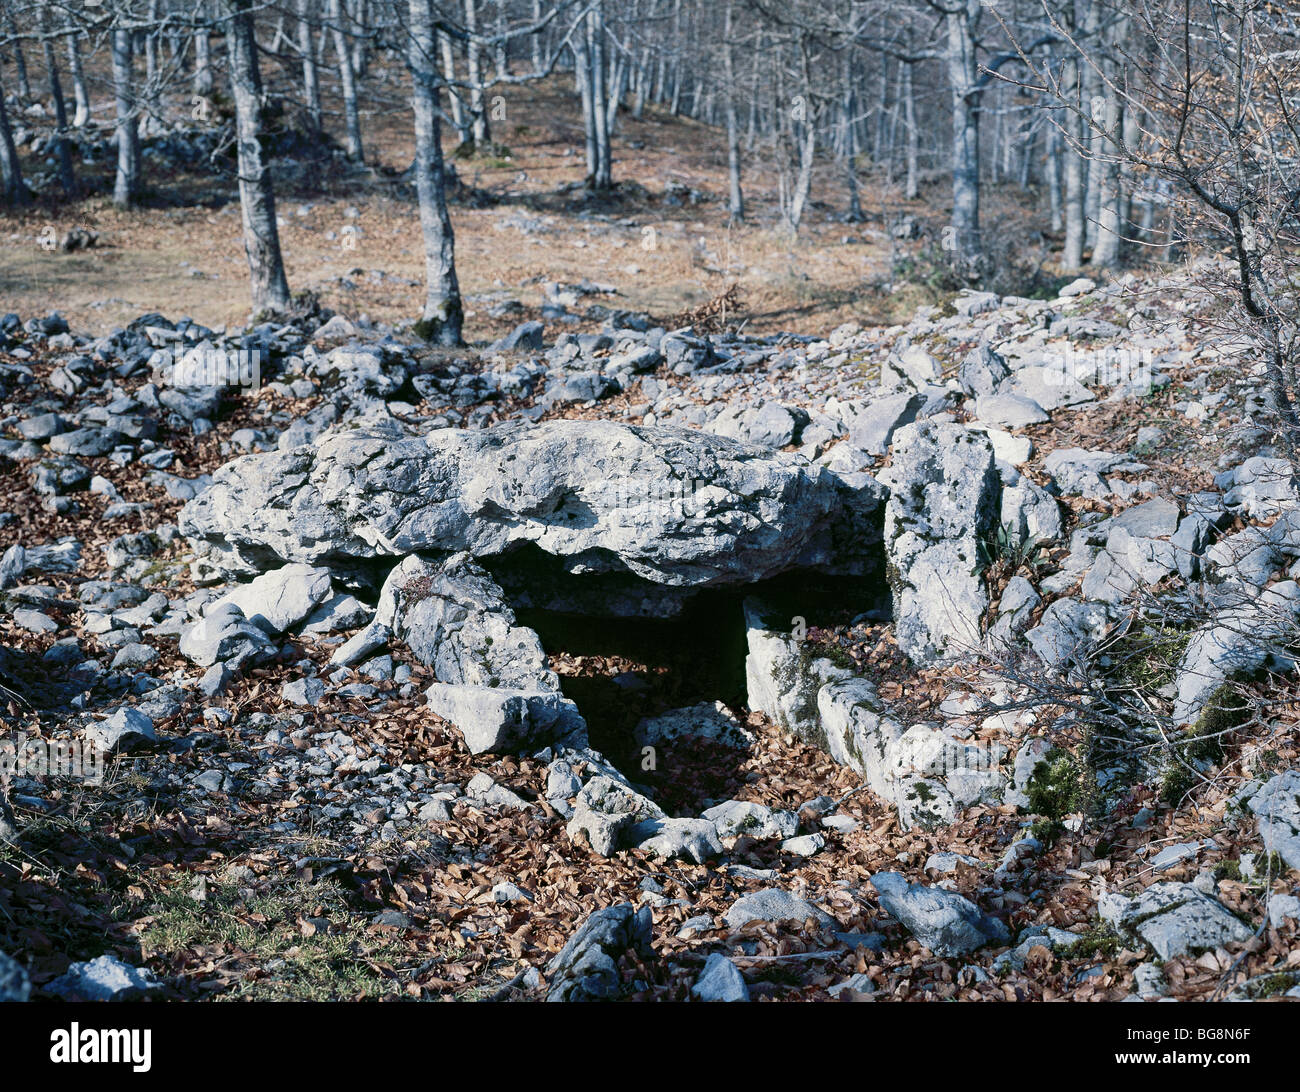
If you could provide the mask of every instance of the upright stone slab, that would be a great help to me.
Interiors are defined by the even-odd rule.
[[[887,572],[893,597],[895,633],[900,647],[917,665],[959,657],[979,645],[988,596],[983,580],[988,544],[997,527],[1000,487],[992,445],[984,434],[959,424],[924,420],[899,430],[892,450],[892,464],[879,477],[890,490],[885,519]]]

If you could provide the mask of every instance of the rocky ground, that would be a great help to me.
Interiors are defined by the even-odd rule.
[[[667,331],[642,314],[603,309],[575,328],[564,319],[601,286],[554,285],[547,315],[488,347],[437,353],[325,312],[236,331],[146,315],[107,337],[78,336],[57,315],[0,321],[0,667],[15,758],[0,866],[0,987],[10,996],[209,998],[1126,999],[1300,996],[1300,785],[1293,650],[1300,611],[1300,511],[1292,469],[1272,443],[1258,370],[1211,335],[1215,307],[1186,279],[1078,283],[1042,301],[971,292],[900,327],[840,327],[824,339]],[[88,741],[110,756],[99,784],[32,767],[36,741]]]

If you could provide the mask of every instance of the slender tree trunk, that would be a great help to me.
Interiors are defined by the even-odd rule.
[[[594,188],[601,190],[609,188],[612,184],[612,170],[606,94],[604,57],[605,51],[603,9],[603,0],[596,0],[588,15],[589,43],[591,62],[592,115],[596,126],[596,145],[597,161],[593,184]]]
[[[210,39],[211,29],[207,24],[207,0],[200,0],[195,6],[195,12],[198,25],[194,29],[195,64],[192,87],[195,94],[201,96],[207,96],[213,91],[215,84],[211,61],[211,43]]]
[[[816,125],[810,117],[803,125],[804,131],[800,145],[800,163],[786,218],[788,230],[793,234],[797,232],[801,223],[810,191],[816,144]]]
[[[150,0],[147,12],[147,17],[150,27],[145,33],[146,87],[151,98],[158,81],[158,59],[159,35],[156,29],[158,22],[158,0]]]
[[[150,0],[147,12],[148,28],[142,32],[145,61],[145,79],[140,99],[142,106],[141,115],[138,122],[140,132],[144,137],[153,136],[158,126],[159,60],[160,37],[157,29],[159,8],[159,0]]]
[[[462,343],[463,310],[454,260],[454,235],[447,208],[440,136],[440,89],[435,66],[436,41],[430,0],[408,0],[410,35],[408,49],[413,85],[413,106],[416,146],[414,165],[426,262],[426,297],[421,319],[415,328],[419,335],[436,344],[454,346]]]
[[[67,54],[73,85],[75,108],[73,127],[80,128],[86,125],[90,118],[90,101],[81,58],[78,32],[70,32],[67,38]]]
[[[606,130],[611,136],[616,132],[618,113],[626,86],[628,67],[625,58],[620,56],[616,58],[607,83],[608,90],[606,108]]]
[[[884,141],[889,99],[889,57],[882,51],[879,55],[880,69],[880,76],[878,106],[871,153],[873,163],[880,164],[884,155]]]
[[[1064,159],[1064,202],[1065,238],[1061,262],[1066,269],[1077,269],[1082,265],[1085,240],[1085,162],[1077,150],[1066,140],[1062,152]],[[1077,93],[1079,85],[1077,60],[1068,57],[1064,62],[1063,84],[1066,94]],[[1063,115],[1061,124],[1066,128],[1072,139],[1077,141],[1081,135],[1077,119],[1074,114],[1068,112]]]
[[[907,200],[915,200],[919,193],[918,147],[919,142],[912,65],[907,63],[903,65],[903,101],[906,132],[905,140],[906,176],[904,195]]]
[[[1062,157],[1060,136],[1055,125],[1049,122],[1045,132],[1045,169],[1048,187],[1050,216],[1050,229],[1054,232],[1060,232],[1064,223],[1062,200]]]
[[[758,48],[755,52],[751,71],[750,94],[750,108],[747,123],[746,147],[749,152],[753,152],[758,138],[760,115],[759,97],[760,83],[760,68],[759,59],[764,53],[766,47],[765,36],[760,32],[758,38]]]
[[[438,35],[442,56],[442,68],[444,80],[449,86],[449,95],[453,122],[458,134],[458,140],[462,144],[470,140],[472,135],[462,96],[456,89],[450,86],[456,80],[455,52],[451,37],[440,30]]]
[[[139,144],[138,119],[132,81],[132,36],[130,30],[118,28],[112,32],[112,61],[116,120],[117,162],[113,203],[124,208],[132,206],[138,196]]]
[[[21,167],[5,101],[6,95],[2,79],[0,79],[0,183],[3,187],[6,202],[11,205],[25,204],[29,195],[22,177]]]
[[[24,101],[30,101],[34,98],[31,88],[26,60],[21,41],[18,37],[18,29],[12,13],[6,6],[4,24],[7,31],[13,38],[10,47],[13,57],[19,98]]]
[[[245,248],[250,270],[254,313],[283,312],[289,308],[291,301],[279,240],[272,180],[261,150],[263,88],[258,64],[253,11],[259,0],[229,0],[233,16],[227,31],[231,86],[236,112],[238,174]]]
[[[481,45],[477,39],[478,27],[478,0],[464,0],[465,29],[470,36],[466,50],[467,80],[470,86],[470,110],[472,122],[472,138],[476,148],[484,148],[491,140],[489,120],[485,109],[481,57]]]
[[[1119,192],[1119,220],[1122,234],[1129,234],[1134,227],[1133,212],[1135,174],[1133,164],[1126,158],[1120,163]],[[1123,133],[1125,146],[1132,149],[1139,149],[1143,135],[1137,111],[1126,107],[1123,110]]]
[[[369,25],[369,7],[368,0],[353,0],[349,19],[354,29],[352,44],[352,67],[357,80],[364,79],[369,70],[370,56],[369,41],[365,33]]]
[[[675,59],[668,70],[672,81],[672,91],[669,107],[670,112],[674,117],[678,116],[680,107],[682,85],[680,60]],[[672,39],[675,49],[680,53],[682,46],[682,27],[681,23],[682,9],[682,0],[675,0],[674,6],[672,30]]]
[[[75,190],[75,180],[69,139],[66,105],[56,58],[56,53],[48,7],[41,8],[42,47],[55,114],[56,126],[55,135],[60,181],[65,196],[71,197]]]
[[[506,13],[504,0],[496,0],[496,34],[497,40],[494,46],[495,66],[498,73],[509,74],[509,47],[508,42],[503,36],[506,29]]]
[[[575,77],[578,84],[584,128],[584,138],[587,170],[586,177],[590,185],[595,180],[599,165],[591,74],[592,68],[586,22],[586,16],[581,16],[583,25],[576,29],[572,39],[572,50],[574,57]]]
[[[650,58],[649,49],[647,48],[641,52],[635,75],[635,86],[632,111],[633,117],[639,120],[644,116],[644,110],[647,99],[647,91],[650,80]]]
[[[734,222],[744,221],[745,212],[741,180],[740,146],[735,99],[734,44],[732,40],[733,24],[733,1],[728,0],[725,10],[723,38],[724,81],[725,85],[724,100],[727,134],[729,193],[729,219]]]
[[[1118,264],[1120,256],[1120,207],[1119,166],[1108,141],[1103,141],[1103,157],[1092,164],[1098,175],[1098,213],[1097,236],[1090,265],[1107,269]],[[1120,104],[1114,93],[1107,93],[1103,113],[1103,121],[1107,132],[1116,132],[1121,123]]]
[[[1101,191],[1099,172],[1100,160],[1105,152],[1104,139],[1093,126],[1083,126],[1082,143],[1087,150],[1082,169],[1086,172],[1086,187],[1084,193],[1084,218],[1085,248],[1096,247]],[[1093,64],[1082,64],[1079,69],[1082,106],[1094,123],[1104,123],[1104,100],[1100,93],[1100,80]],[[1079,22],[1081,33],[1092,35],[1096,33],[1101,17],[1096,0],[1081,0],[1082,18]]]
[[[530,35],[530,45],[532,69],[535,73],[541,71],[544,63],[543,58],[543,47],[542,32],[538,31]],[[533,24],[540,22],[542,15],[542,5],[541,0],[531,0],[531,12]]]
[[[318,72],[313,44],[314,32],[312,14],[314,6],[313,0],[297,0],[297,45],[301,55],[305,105],[311,125],[317,133],[323,129],[323,119]]]
[[[355,76],[352,56],[343,27],[343,9],[342,0],[331,0],[329,14],[339,72],[344,105],[346,136],[346,149],[348,160],[357,163],[363,162],[364,156]]]
[[[982,253],[980,233],[980,187],[979,96],[974,44],[971,23],[979,11],[979,0],[967,0],[967,8],[961,11],[950,11],[945,17],[948,45],[946,56],[951,93],[953,134],[952,145],[953,207],[952,219],[954,255],[968,274],[978,269]]]
[[[1144,189],[1143,197],[1141,203],[1142,208],[1139,229],[1141,239],[1145,242],[1153,242],[1155,235],[1155,201],[1150,189],[1154,185],[1153,180],[1148,182]]]

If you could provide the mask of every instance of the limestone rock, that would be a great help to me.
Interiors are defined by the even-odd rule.
[[[801,924],[810,919],[823,928],[835,928],[835,922],[831,915],[801,898],[780,889],[768,888],[745,895],[736,900],[723,916],[724,922],[729,929],[736,930],[752,920]]]
[[[651,953],[652,912],[646,907],[639,910],[626,903],[595,911],[587,918],[545,969],[549,984],[547,1002],[611,1000],[623,990],[618,964],[630,949],[647,958]]]
[[[799,458],[690,430],[634,426],[605,421],[555,421],[539,424],[511,422],[480,430],[436,429],[415,436],[395,436],[390,428],[346,428],[327,433],[309,446],[236,458],[215,473],[212,485],[182,509],[179,528],[208,554],[208,562],[230,573],[260,572],[284,562],[341,565],[422,551],[467,552],[481,559],[530,541],[577,573],[628,572],[657,583],[686,587],[749,583],[800,567],[840,572],[867,571],[876,561],[879,537],[864,533],[880,510],[880,491],[867,480],[848,482]]]
[[[305,619],[331,595],[331,579],[329,569],[298,564],[289,564],[260,576],[247,584],[241,585],[217,599],[206,610],[211,615],[229,605],[237,606],[249,621],[274,636],[289,630]]]
[[[1115,892],[1103,895],[1099,903],[1100,916],[1122,933],[1135,934],[1148,944],[1160,958],[1167,960],[1190,951],[1217,948],[1230,941],[1246,941],[1254,932],[1215,899],[1189,883],[1156,883],[1147,888],[1138,897],[1130,898]]]
[[[895,630],[899,645],[912,661],[922,664],[961,656],[979,644],[988,598],[982,577],[988,538],[998,519],[999,484],[992,449],[985,435],[957,424],[924,421],[901,429],[894,444],[892,465],[880,477],[889,490],[885,532],[889,579],[894,601]]]
[[[691,989],[692,995],[700,1001],[711,1002],[747,1002],[749,998],[748,988],[742,975],[734,963],[724,955],[716,952],[710,954],[703,970]]]
[[[871,876],[871,882],[879,894],[881,906],[910,931],[922,944],[941,957],[959,956],[990,943],[1005,943],[1010,936],[1003,923],[985,914],[966,898],[943,889],[908,883],[900,873],[882,872]]]

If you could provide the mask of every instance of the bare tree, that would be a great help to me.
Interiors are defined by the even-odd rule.
[[[314,25],[312,0],[297,0],[297,12],[298,47],[301,59],[304,99],[308,117],[313,128],[319,132],[323,126],[323,117],[314,43]]]
[[[740,142],[736,108],[736,78],[734,60],[733,24],[734,0],[727,0],[723,32],[724,90],[723,96],[725,105],[729,193],[728,210],[729,220],[736,222],[743,221],[745,216],[744,201],[741,183]]]
[[[113,201],[120,207],[131,207],[138,197],[140,152],[139,139],[139,121],[132,69],[133,49],[132,30],[120,19],[112,31],[111,48],[116,124],[117,160]]]
[[[338,66],[340,82],[344,105],[347,156],[351,161],[359,163],[364,159],[356,77],[353,65],[353,59],[343,27],[342,0],[330,0],[329,17]]]
[[[1297,412],[1300,327],[1295,285],[1300,282],[1300,72],[1300,13],[1290,6],[1209,0],[1141,0],[1125,6],[1126,38],[1120,64],[1111,63],[1102,47],[1073,33],[1049,0],[1041,0],[1047,18],[1122,111],[1093,112],[1046,64],[1034,68],[1038,89],[1100,139],[1100,154],[1084,139],[1064,131],[1080,153],[1111,164],[1121,161],[1140,174],[1166,180],[1178,197],[1187,226],[1227,259],[1226,273],[1206,282],[1232,306],[1231,336],[1250,345],[1249,357],[1261,369],[1282,442],[1294,453],[1300,448],[1300,416]],[[1141,124],[1125,123],[1116,113],[1131,112]]]
[[[65,196],[71,196],[75,189],[75,182],[70,143],[68,139],[68,121],[56,54],[50,5],[43,3],[40,13],[43,55],[56,119],[55,142],[55,153],[57,158],[61,185]]]
[[[245,248],[251,275],[253,309],[255,313],[286,311],[291,302],[279,240],[272,180],[261,148],[263,89],[258,60],[253,10],[257,0],[226,0],[230,14],[227,32],[231,88],[236,110],[238,176]]]
[[[23,180],[21,168],[5,101],[4,81],[0,77],[0,182],[3,186],[6,202],[12,205],[23,204],[27,200],[28,192]]]
[[[207,19],[207,0],[198,0],[195,9],[196,20],[193,35],[195,61],[192,86],[195,94],[202,96],[210,95],[215,85],[211,60],[211,28]]]
[[[414,166],[426,263],[426,296],[421,318],[414,328],[418,334],[432,343],[451,346],[462,344],[463,310],[454,259],[454,235],[447,206],[441,143],[440,81],[436,67],[436,36],[431,0],[408,0],[409,26],[408,56],[413,86],[413,106],[416,147]]]
[[[72,125],[76,128],[83,128],[90,119],[90,101],[81,57],[79,32],[72,26],[66,35],[68,63],[73,85],[75,109]]]

